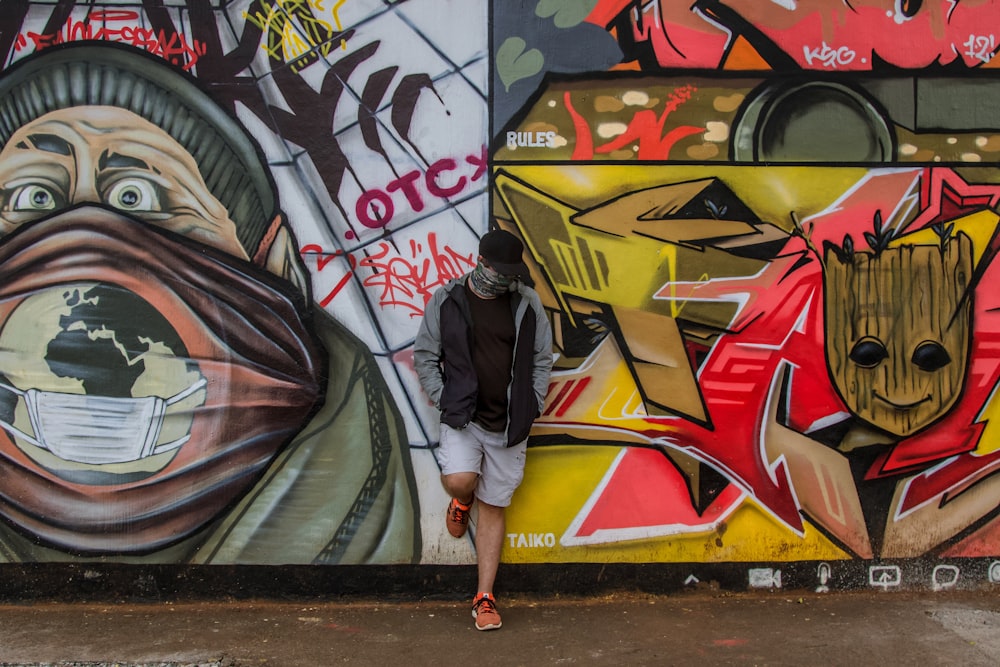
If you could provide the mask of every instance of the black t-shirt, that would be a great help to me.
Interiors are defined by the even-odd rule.
[[[507,424],[507,391],[511,378],[515,337],[514,319],[511,310],[511,295],[506,293],[493,299],[484,299],[477,296],[465,285],[474,325],[473,363],[478,379],[477,407],[475,421],[486,430],[503,433]]]

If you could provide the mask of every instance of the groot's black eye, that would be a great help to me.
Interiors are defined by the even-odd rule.
[[[922,370],[930,372],[938,370],[949,364],[951,360],[950,356],[943,346],[939,343],[931,341],[927,341],[920,344],[915,350],[912,356],[912,363]]]
[[[888,356],[885,347],[880,341],[870,339],[864,339],[855,344],[850,353],[849,358],[856,364],[865,368],[873,368]]]

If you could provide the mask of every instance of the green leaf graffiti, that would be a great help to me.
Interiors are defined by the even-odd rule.
[[[536,15],[542,18],[553,17],[556,28],[571,28],[583,22],[597,4],[598,0],[540,0],[535,11]]]
[[[525,50],[526,43],[521,37],[509,37],[500,46],[497,51],[495,65],[499,76],[507,91],[516,81],[533,76],[542,70],[544,62],[544,55],[537,49]]]

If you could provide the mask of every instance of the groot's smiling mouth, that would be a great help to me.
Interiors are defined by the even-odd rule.
[[[916,401],[907,403],[898,403],[888,398],[881,395],[877,392],[873,392],[873,396],[878,400],[897,410],[907,410],[914,409],[922,404],[930,401],[932,397],[929,393],[924,397]]]

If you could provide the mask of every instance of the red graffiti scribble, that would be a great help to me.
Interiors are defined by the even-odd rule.
[[[594,147],[591,132],[586,120],[573,108],[568,91],[564,96],[564,103],[571,116],[576,134],[576,146],[572,156],[574,160],[589,160],[594,157],[594,153],[605,154],[621,149],[634,142],[638,142],[637,159],[642,160],[668,160],[671,149],[677,142],[685,137],[705,132],[705,128],[683,125],[672,128],[664,135],[666,122],[670,115],[691,98],[697,88],[687,85],[674,90],[659,116],[652,109],[644,109],[636,112],[625,131],[615,139],[602,145]]]
[[[484,144],[481,148],[479,155],[469,154],[465,159],[467,163],[475,167],[475,170],[472,176],[470,177],[472,181],[477,181],[484,176],[488,167],[488,152],[487,148]]]
[[[623,148],[633,141],[637,141],[639,145],[637,156],[640,160],[667,159],[674,144],[684,137],[705,132],[705,128],[690,126],[676,126],[663,135],[664,128],[667,118],[682,105],[689,100],[696,88],[688,85],[673,91],[662,113],[658,117],[654,111],[647,109],[637,112],[625,132],[616,139],[596,148],[597,153],[609,153]]]
[[[126,43],[145,50],[187,71],[194,67],[199,57],[207,52],[207,46],[197,40],[189,43],[185,37],[175,32],[170,34],[163,30],[159,31],[127,24],[140,19],[139,12],[124,10],[96,10],[82,20],[69,19],[58,31],[45,34],[27,31],[15,40],[15,50],[22,50],[30,46],[39,51],[58,44],[86,40],[96,40]],[[119,27],[111,27],[107,24],[117,22],[127,23]]]
[[[396,211],[396,206],[391,195],[397,192],[401,193],[409,209],[415,212],[421,212],[425,207],[423,190],[435,198],[446,199],[458,196],[467,189],[470,183],[483,177],[487,167],[487,148],[483,145],[479,154],[470,154],[465,157],[465,162],[476,168],[470,177],[458,172],[460,164],[454,158],[443,158],[431,164],[425,171],[415,170],[409,171],[386,184],[384,190],[376,188],[364,191],[355,204],[355,212],[360,223],[371,229],[378,229],[387,225],[392,221]]]
[[[300,254],[305,260],[310,255],[314,256],[316,272],[321,272],[333,259],[345,255],[351,268],[318,303],[323,307],[329,305],[361,267],[372,272],[361,280],[364,287],[377,289],[380,307],[399,307],[409,310],[411,317],[420,317],[433,292],[448,281],[463,275],[476,264],[472,254],[463,255],[446,244],[439,247],[436,233],[430,233],[427,238],[426,246],[412,239],[407,247],[408,253],[405,257],[388,242],[380,242],[371,254],[359,258],[350,253],[345,254],[341,249],[328,254],[317,244],[308,244],[301,249]]]
[[[303,247],[299,253],[305,260],[307,255],[311,254],[315,256],[317,273],[322,271],[332,260],[344,254],[342,250],[338,250],[332,253],[325,253],[320,245],[310,244]],[[345,286],[350,280],[357,265],[357,261],[352,255],[348,254],[347,259],[351,269],[345,273],[323,299],[318,302],[321,307],[326,307]]]
[[[462,275],[476,264],[472,255],[463,255],[446,245],[439,249],[436,234],[430,233],[427,240],[428,246],[426,256],[420,257],[424,250],[423,246],[414,240],[409,243],[409,258],[402,257],[386,242],[379,243],[379,250],[374,254],[361,260],[359,266],[372,269],[373,274],[363,280],[364,287],[375,287],[380,290],[379,303],[382,308],[389,306],[411,309],[411,317],[421,317],[427,302],[435,290],[449,281]]]

